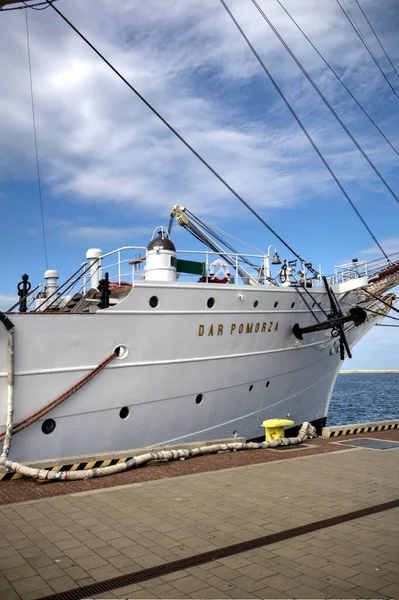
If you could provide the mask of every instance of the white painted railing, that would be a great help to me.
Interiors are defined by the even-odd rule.
[[[356,278],[368,276],[368,263],[365,261],[358,261],[335,266],[335,273],[332,279],[332,283],[342,283]]]
[[[242,278],[243,271],[251,280],[259,283],[263,283],[263,270],[268,255],[228,253],[219,253],[210,251],[190,250],[177,251],[178,256],[184,256],[189,260],[196,260],[205,264],[205,271],[208,275],[211,264],[217,258],[225,258],[230,269],[234,270],[234,283],[238,283]],[[137,275],[145,261],[138,262],[145,258],[146,248],[142,246],[124,246],[102,255],[99,260],[100,264],[100,278],[104,277],[104,273],[108,273],[110,282],[114,282],[119,284],[126,283],[131,284],[138,278]],[[82,278],[82,285],[84,293],[90,287],[90,274],[86,272]],[[198,276],[182,273],[179,278],[197,280]],[[254,265],[248,265],[245,261],[245,259],[249,260]],[[132,264],[132,261],[137,261]]]

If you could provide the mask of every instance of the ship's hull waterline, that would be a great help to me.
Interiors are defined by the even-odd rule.
[[[32,313],[9,315],[15,326],[15,392],[14,423],[18,422],[39,410],[87,374],[117,347],[121,347],[119,357],[115,359],[89,383],[44,417],[14,436],[10,456],[14,460],[26,462],[76,455],[89,455],[179,441],[198,441],[238,435],[250,439],[261,436],[263,419],[287,416],[299,425],[304,421],[316,421],[326,416],[334,383],[341,365],[338,340],[332,337],[331,330],[308,334],[300,343],[292,333],[293,324],[298,323],[303,327],[314,324],[316,320],[296,289],[222,285],[137,283],[126,298],[115,307],[90,314]],[[0,397],[4,400],[7,394],[7,350],[5,329],[0,332]],[[347,336],[351,349],[374,323],[374,318],[357,327],[348,326]],[[327,313],[330,307],[328,296],[321,287],[310,292]],[[344,312],[357,302],[357,292],[350,292],[340,304]],[[48,418],[56,422],[52,433],[43,433],[43,424]],[[5,399],[0,409],[0,430],[5,429]],[[316,305],[313,309],[319,320],[326,320],[322,312]],[[151,308],[149,299],[156,296],[158,306]]]

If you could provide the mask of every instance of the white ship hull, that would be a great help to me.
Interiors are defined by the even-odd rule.
[[[199,441],[236,435],[251,439],[262,436],[261,422],[268,418],[289,416],[298,426],[304,421],[317,421],[326,417],[334,383],[341,365],[338,340],[332,337],[331,330],[307,334],[300,343],[291,332],[296,321],[302,327],[314,324],[316,320],[295,289],[229,285],[163,283],[136,283],[127,297],[115,307],[90,314],[32,313],[9,315],[15,326],[15,389],[14,424],[39,410],[81,379],[100,363],[119,345],[125,350],[89,383],[44,417],[14,436],[10,456],[12,460],[25,462],[77,455],[87,455],[181,441]],[[6,398],[6,336],[3,327],[0,333],[0,398]],[[347,337],[351,349],[376,321],[372,314],[372,319],[357,327],[347,325]],[[328,296],[322,286],[311,293],[328,313],[330,306]],[[358,301],[355,290],[346,295],[340,306],[344,313]],[[49,435],[42,432],[43,421],[50,418],[55,421],[55,429]],[[0,430],[5,430],[5,402],[0,409]],[[154,309],[149,306],[149,297],[156,295],[160,303]],[[214,308],[207,308],[207,299],[215,298]],[[321,321],[325,316],[316,306],[314,311]]]

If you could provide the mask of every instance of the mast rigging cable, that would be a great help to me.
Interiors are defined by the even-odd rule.
[[[384,177],[377,168],[359,143],[339,116],[331,104],[324,95],[313,79],[306,70],[287,44],[259,5],[256,0],[251,0],[254,5],[272,30],[306,78],[312,86],[351,140],[385,186],[394,198],[399,203],[399,198],[390,186]]]
[[[186,140],[152,105],[104,56],[71,22],[50,0],[47,0],[48,3],[57,13],[105,63],[158,118],[186,147],[240,202],[284,245],[296,258],[302,262],[306,262],[247,202],[243,198],[233,187],[229,185],[225,179],[201,156]],[[381,247],[380,248],[386,257]]]
[[[369,52],[373,59],[378,62],[377,59],[370,46],[367,42],[365,37],[354,15],[351,11],[346,1],[347,0],[342,0],[342,3],[348,15],[352,21],[354,28],[355,28],[359,38],[360,38],[363,44]]]
[[[40,207],[41,221],[43,241],[46,270],[48,269],[48,261],[46,237],[43,206],[41,182],[37,137],[36,123],[33,88],[31,59],[28,17],[28,13],[25,11],[26,34],[28,58],[31,101],[34,140],[36,163],[36,167],[38,187],[38,191]]]
[[[363,15],[380,46],[389,62],[391,66],[398,78],[399,78],[399,74],[391,60],[385,49],[376,32],[371,24],[371,23],[360,4],[357,0],[355,0],[355,1]]]
[[[291,20],[309,43],[336,78],[338,80],[358,106],[381,135],[389,145],[394,152],[399,156],[399,153],[393,145],[385,135],[371,116],[357,99],[337,73],[311,40],[280,0],[277,0],[277,2]]]
[[[373,240],[379,248],[389,263],[390,263],[390,259],[382,247],[366,222],[341,183],[330,165],[324,157],[320,150],[293,108],[280,88],[251,42],[228,7],[224,0],[220,0],[226,11],[246,42],[249,47],[257,59],[260,65],[272,83],[296,121],[319,157],[341,191],[353,209]]]
[[[302,262],[305,262],[300,255],[293,250],[290,245],[286,242],[266,222],[218,173],[170,124],[122,75],[56,7],[52,4],[51,0],[47,0],[49,6],[51,6],[68,25],[74,30],[111,69],[146,105],[168,128],[214,175],[276,238],[293,254]],[[290,110],[298,122],[320,157],[363,224],[378,247],[389,262],[389,258],[356,207],[328,164],[300,121],[295,112],[290,105],[273,79],[272,81]],[[225,3],[224,0],[220,0],[248,43],[255,53],[271,80],[271,75],[267,70],[256,51],[252,46]]]
[[[42,1],[34,3],[35,4],[27,4],[25,1],[21,0],[24,4],[21,6],[17,6],[9,7],[5,8],[4,6],[0,7],[0,13],[3,12],[31,9],[36,10],[44,10],[48,8],[49,6],[47,0]],[[52,2],[56,2],[58,0],[49,0]]]
[[[381,73],[396,97],[399,101],[399,97],[396,91],[393,87],[386,75],[383,71],[381,67],[362,36],[356,28],[354,24],[340,2],[340,0],[336,0],[338,5],[344,14],[346,18],[352,27],[370,55],[372,59]]]

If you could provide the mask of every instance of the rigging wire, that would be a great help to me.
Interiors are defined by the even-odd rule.
[[[366,311],[384,318],[385,320],[385,318],[397,321],[399,322],[399,318],[397,317],[392,316],[388,314],[380,314],[382,313],[371,309],[367,307],[362,306],[362,308]],[[348,304],[349,306],[354,307],[359,306],[349,303]]]
[[[358,1],[359,0],[355,0],[356,3],[368,24],[375,37],[389,62],[391,66],[398,78],[399,78],[399,74],[391,60],[383,45],[378,36],[372,25],[365,12]]]
[[[389,308],[394,311],[399,313],[399,309],[395,306],[392,304],[390,304],[387,302],[382,298],[377,296],[371,292],[367,290],[364,290],[365,293],[382,303]]]
[[[0,13],[2,12],[6,12],[10,11],[31,9],[36,10],[43,10],[48,9],[49,5],[47,1],[43,1],[32,4],[28,4],[22,0],[20,1],[24,4],[21,6],[10,7],[8,8],[0,7]],[[56,2],[58,0],[50,0],[52,4],[52,2]]]
[[[306,78],[312,86],[351,140],[379,178],[397,202],[399,205],[399,198],[375,165],[350,131],[331,104],[324,95],[313,79],[306,70],[279,33],[265,13],[259,5],[256,0],[251,0],[254,5],[272,30]]]
[[[26,3],[26,2],[22,0],[24,5],[28,8],[35,10],[44,10],[48,8],[49,6],[46,2],[42,2],[38,4],[30,5]],[[55,0],[49,0],[52,2],[57,1]]]
[[[352,21],[354,27],[358,36],[378,67],[381,72],[385,78],[385,75],[376,56],[373,52],[370,46],[367,42],[364,34],[363,34],[361,29],[345,0],[342,0],[342,3],[346,10],[348,15]],[[369,21],[366,16],[359,3],[357,2],[359,8],[368,24],[377,39],[384,52],[385,50],[379,40]],[[392,63],[391,64],[396,73],[396,70]],[[389,61],[391,62],[387,54],[385,53]],[[388,79],[387,75],[386,77],[387,81]]]
[[[352,21],[354,27],[358,36],[361,40],[363,44],[375,60],[377,61],[377,59],[366,39],[355,17],[352,13],[346,1],[347,0],[341,0],[343,5],[346,9],[347,13]]]
[[[219,233],[215,227],[211,224],[209,224],[192,213],[186,207],[186,212],[196,224],[203,228],[206,232],[212,236],[223,245],[227,247],[232,253],[238,255],[237,250],[228,242],[224,239],[221,233],[223,232]],[[257,265],[250,261],[248,257],[241,255],[241,260],[250,266],[256,269]]]
[[[220,253],[220,249],[224,250],[223,246],[229,249],[234,255],[238,256],[236,249],[227,242],[222,236],[215,232],[212,226],[208,227],[201,219],[192,213],[186,208],[186,214],[189,215],[193,223],[199,227],[199,233],[193,228],[191,222],[184,226],[192,233],[195,231],[195,237],[213,250],[216,250],[219,255],[223,257],[226,262],[233,266],[235,262],[234,259],[225,252]],[[258,267],[245,256],[241,255],[241,262],[245,263],[256,271],[258,271]],[[219,249],[212,238],[212,236],[222,245]],[[244,270],[236,264],[235,267],[238,273]],[[205,236],[201,230],[202,227],[205,232]],[[250,276],[247,272],[246,276]],[[211,236],[209,238],[207,234]]]
[[[249,47],[257,59],[260,65],[270,80],[310,143],[322,162],[341,191],[368,232],[371,237],[387,260],[390,264],[390,259],[380,244],[372,231],[351,199],[349,195],[343,186],[330,165],[321,152],[316,143],[311,136],[279,86],[267,68],[265,64],[234,16],[226,4],[225,0],[220,0],[226,11],[246,42]]]
[[[263,251],[245,242],[223,230],[212,223],[209,222],[203,219],[201,219],[202,223],[213,229],[219,233],[223,236],[230,238],[233,241],[251,250],[260,255],[263,255]]]
[[[239,276],[244,279],[254,279],[242,266],[237,264],[235,260],[230,256],[223,252],[223,248],[217,245],[212,238],[205,234],[200,230],[198,231],[190,222],[184,226],[193,236],[203,244],[207,246],[214,252],[218,255],[223,257],[224,261],[234,268]],[[256,266],[249,263],[248,264],[256,270]],[[245,262],[245,260],[241,257],[242,261]],[[226,244],[223,240],[222,243]]]
[[[398,100],[399,100],[399,96],[379,64],[374,55],[363,38],[361,34],[356,28],[356,27],[347,13],[341,4],[340,0],[336,0],[338,5],[344,14],[346,18],[360,39],[370,55],[372,59],[381,73]]]
[[[286,247],[300,262],[305,262],[303,258],[271,227],[231,185],[205,160],[167,120],[154,107],[105,57],[55,5],[50,0],[46,0],[53,9],[102,60],[129,88],[151,111],[185,146],[236,198]],[[385,254],[381,247],[381,251]]]
[[[324,314],[327,319],[329,318],[329,316],[325,309],[323,307],[320,301],[317,301],[315,298],[309,291],[305,285],[300,289],[303,289],[313,301],[313,305],[318,307],[323,314]]]
[[[211,228],[209,228],[204,224],[202,224],[202,226],[209,235],[213,236],[216,240],[227,248],[231,253],[237,255],[238,257],[238,253],[236,249],[230,244],[221,236]],[[256,268],[256,265],[243,255],[240,256],[242,262],[246,262],[245,263],[253,268]],[[227,254],[229,253],[224,253]]]
[[[306,300],[304,296],[303,297],[300,291],[300,286],[295,286],[295,288],[299,295],[301,299],[304,303],[312,315],[315,319],[317,323],[321,323],[320,322],[317,316],[310,305]]]
[[[40,208],[41,221],[44,251],[46,270],[48,269],[48,259],[45,227],[43,205],[41,181],[37,139],[37,135],[35,111],[32,75],[32,71],[30,47],[30,42],[28,18],[28,12],[25,12],[26,34],[28,56],[29,74],[31,100],[32,116],[33,126],[34,142],[36,163],[36,167],[38,188],[38,192]]]
[[[389,145],[395,153],[399,156],[399,152],[393,145],[385,135],[374,120],[350,90],[345,83],[334,69],[317,48],[315,45],[286,8],[280,0],[276,0],[280,6],[302,34],[326,65],[336,78],[341,84],[362,111]]]

